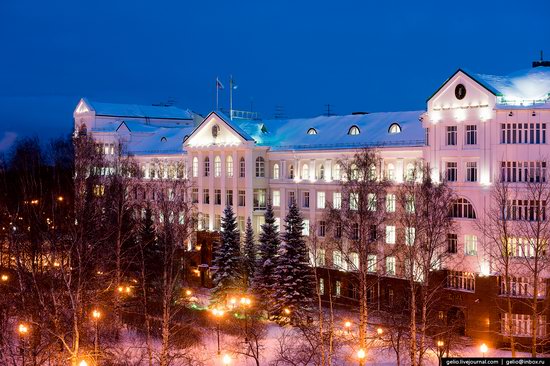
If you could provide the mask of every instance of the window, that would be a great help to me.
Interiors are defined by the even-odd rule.
[[[310,223],[309,219],[305,219],[303,220],[303,224],[302,235],[305,236],[309,236],[310,234]]]
[[[546,144],[546,123],[505,123],[501,125],[501,138],[500,140],[501,144]]]
[[[501,330],[502,334],[509,335],[511,334],[520,337],[532,337],[533,329],[532,319],[530,314],[515,314],[503,313],[501,317]],[[547,324],[545,315],[541,315],[537,317],[537,323],[536,330],[538,338],[546,338],[546,328]]]
[[[465,255],[474,256],[478,255],[477,254],[477,236],[473,235],[465,235],[465,239],[464,244]]]
[[[454,146],[457,145],[457,127],[455,126],[447,126],[446,129],[446,145],[450,146]]]
[[[273,179],[279,179],[280,173],[279,164],[275,163],[273,166]]]
[[[221,205],[221,190],[219,189],[215,189],[215,195],[214,204],[217,205]]]
[[[209,196],[209,189],[204,189],[203,192],[203,204],[208,204],[210,203]]]
[[[457,234],[449,233],[451,234],[447,234],[447,252],[450,253],[457,253],[457,249],[458,239]]]
[[[290,179],[294,179],[294,168],[292,164],[289,165],[288,178]]]
[[[476,214],[472,205],[468,200],[463,198],[459,198],[452,203],[451,210],[451,217],[458,218],[465,218],[474,219],[476,218]]]
[[[386,211],[389,212],[395,212],[396,208],[396,195],[394,194],[387,194],[386,199]]]
[[[477,126],[475,125],[466,125],[466,137],[465,144],[468,145],[477,145]]]
[[[325,192],[321,191],[318,191],[317,194],[317,208],[320,209],[325,209],[325,204],[326,200],[325,196]]]
[[[406,227],[405,230],[405,244],[411,246],[409,245],[413,245],[415,241],[415,228],[413,227]]]
[[[335,297],[340,297],[341,295],[341,290],[342,284],[341,286],[341,281],[337,280],[335,282]]]
[[[220,231],[221,227],[221,215],[217,215],[216,213],[214,223],[214,230],[216,231]]]
[[[254,209],[265,209],[266,207],[266,189],[254,189],[253,194],[253,201]]]
[[[377,198],[375,194],[371,193],[370,192],[367,196],[367,210],[375,212],[377,209]]]
[[[396,274],[396,258],[393,256],[390,256],[386,257],[386,274],[391,276],[395,276]]]
[[[457,162],[446,162],[445,164],[446,168],[445,172],[446,180],[450,182],[456,182],[457,180],[458,175],[457,168]]]
[[[308,135],[316,135],[317,133],[316,129],[314,128],[309,128],[307,132]]]
[[[501,182],[546,182],[547,170],[547,165],[545,161],[501,161]]]
[[[349,261],[350,263],[349,268],[350,266],[349,270],[356,271],[359,269],[359,257],[358,253],[354,252],[350,252],[352,253],[349,253]]]
[[[319,228],[318,235],[321,237],[325,237],[326,235],[326,221],[322,220],[320,221],[319,222]]]
[[[233,157],[230,155],[226,157],[226,176],[229,177],[233,177]]]
[[[220,156],[216,156],[214,160],[214,176],[216,177],[220,177],[221,175],[221,160]]]
[[[389,244],[395,244],[396,240],[396,228],[397,227],[388,225],[387,227],[386,225],[386,243]]]
[[[263,157],[257,157],[256,160],[256,177],[265,177],[265,161]]]
[[[407,194],[405,199],[406,199],[405,205],[406,213],[407,213],[411,214],[415,212],[415,199],[413,195],[411,194]]]
[[[196,178],[197,176],[198,178],[198,173],[199,165],[198,158],[196,157],[194,157],[192,161],[192,176]]]
[[[425,128],[425,145],[428,146],[429,146],[429,142],[430,130],[429,128]]]
[[[204,176],[207,177],[210,175],[210,162],[209,157],[206,157],[204,160]]]
[[[302,207],[307,208],[311,207],[310,206],[310,195],[309,191],[305,191],[303,192]]]
[[[278,232],[280,231],[281,223],[281,219],[279,217],[275,217],[275,223],[274,221],[275,231]]]
[[[519,238],[511,237],[513,238],[508,238],[507,243],[508,250],[511,257],[518,257],[531,258],[535,256],[537,244],[536,239],[529,239]]]
[[[246,166],[244,157],[241,157],[240,160],[239,165],[240,163],[240,177],[243,178],[246,176]]]
[[[342,259],[342,255],[341,251],[337,250],[333,250],[333,267],[336,269],[341,269],[343,268],[342,263],[343,265]]]
[[[401,126],[397,123],[392,123],[389,128],[388,131],[388,133],[393,134],[397,134],[401,132]]]
[[[359,198],[358,193],[353,192],[351,193],[350,194],[349,203],[351,211],[352,210],[358,210],[358,208]]]
[[[233,205],[233,190],[227,190],[226,193],[226,205],[234,206]]]
[[[412,163],[408,163],[406,169],[405,178],[407,181],[411,181],[414,180],[416,173],[416,169],[414,164]]]
[[[475,274],[471,272],[452,271],[448,271],[447,278],[447,287],[449,288],[467,291],[475,292]]]
[[[518,199],[516,200],[511,200],[507,201],[506,209],[504,213],[507,219],[511,220],[534,221],[546,221],[546,201],[530,200],[526,200]]]
[[[289,191],[288,194],[288,204],[289,206],[295,204],[296,204],[296,195],[295,191]]]
[[[509,289],[507,289],[507,283],[505,275],[498,277],[499,289],[499,295],[508,295],[516,297],[527,297],[531,298],[533,295],[534,286],[533,285],[533,279],[530,277],[519,277],[509,276]],[[544,298],[545,296],[546,288],[545,279],[539,278],[537,289],[539,298]]]
[[[373,254],[369,254],[367,257],[367,271],[370,272],[376,272],[377,262],[377,256]]]
[[[239,190],[238,193],[238,206],[243,207],[246,205],[246,191],[242,190]]]
[[[95,186],[94,184],[93,192],[94,196],[99,197],[104,196],[105,192],[105,186],[101,184],[96,184]]]
[[[354,125],[353,126],[352,125],[348,131],[348,135],[358,135],[360,134],[360,130],[358,126]]]
[[[319,169],[319,178],[320,180],[324,180],[325,178],[325,170],[323,165],[321,165]]]
[[[279,190],[275,190],[273,191],[272,192],[272,205],[275,207],[280,207],[280,192]]]
[[[342,225],[339,221],[336,225],[334,232],[334,237],[337,238],[341,238],[342,236]]]
[[[350,179],[353,180],[359,180],[359,172],[358,168],[356,164],[352,164],[350,168]]]
[[[325,291],[324,278],[319,278],[319,293],[320,295],[324,295]]]
[[[315,254],[315,264],[318,266],[325,266],[325,249],[318,249]]]
[[[309,179],[309,168],[308,164],[303,164],[302,167],[302,174],[301,178],[304,179]]]
[[[341,209],[341,202],[342,204],[341,196],[341,192],[333,192],[333,208],[336,209]]]
[[[335,180],[340,180],[341,178],[341,170],[340,163],[339,165],[338,163],[334,165],[334,172],[333,176]]]
[[[198,199],[199,193],[199,189],[197,188],[192,188],[192,203],[198,203],[199,201],[199,197]]]
[[[477,182],[477,162],[467,162],[466,165],[466,181],[469,182]]]
[[[357,223],[353,223],[352,226],[352,235],[351,239],[354,240],[359,240],[360,238],[359,224]]]
[[[387,179],[393,181],[395,180],[395,168],[394,164],[390,163],[387,166]]]

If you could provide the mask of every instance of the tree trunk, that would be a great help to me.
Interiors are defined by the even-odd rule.
[[[416,296],[415,289],[414,280],[411,280],[411,293],[410,316],[411,316],[410,323],[410,338],[411,336],[409,354],[410,352],[411,366],[417,366],[418,365],[416,354],[417,356],[417,347],[416,332],[417,334],[416,325]]]

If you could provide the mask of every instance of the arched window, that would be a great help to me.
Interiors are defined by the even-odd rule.
[[[454,218],[463,218],[474,219],[476,218],[476,214],[472,204],[468,200],[464,198],[459,198],[455,200],[452,203],[450,215]]]
[[[257,157],[256,160],[256,177],[265,177],[265,161],[263,157]]]
[[[279,165],[280,164],[275,163],[273,167],[273,179],[279,179],[280,172]]]
[[[360,130],[358,126],[354,125],[352,126],[351,126],[348,132],[348,135],[358,135],[360,134]]]
[[[161,140],[161,142],[167,142],[167,138],[166,137],[162,137]]]
[[[205,157],[204,162],[204,176],[207,177],[210,175],[210,162],[209,157]]]
[[[358,180],[359,178],[359,171],[357,165],[353,164],[352,164],[350,168],[350,179],[353,180]]]
[[[289,164],[288,178],[290,179],[294,179],[294,168],[292,164],[290,166]]]
[[[221,160],[220,156],[216,156],[214,162],[214,176],[216,177],[220,177],[221,175]]]
[[[230,155],[226,157],[226,173],[227,177],[233,177],[233,159],[231,155]]]
[[[317,134],[317,130],[314,128],[309,128],[307,132],[308,135],[315,135]]]
[[[397,123],[392,123],[389,128],[388,131],[388,133],[392,134],[396,134],[401,132],[401,126]]]
[[[376,166],[373,164],[371,164],[369,168],[368,179],[372,181],[377,179],[377,175]]]
[[[340,163],[339,165],[338,163],[334,165],[334,173],[333,175],[335,180],[340,180],[341,178],[341,170]]]
[[[309,168],[308,164],[303,164],[302,167],[302,179],[309,179]]]
[[[321,179],[321,180],[325,179],[325,172],[324,165],[321,165],[319,169],[319,179]]]
[[[412,181],[414,178],[415,172],[415,168],[413,163],[408,163],[406,167],[406,175],[405,177],[407,181]]]
[[[197,176],[198,178],[198,173],[199,165],[198,158],[196,157],[194,157],[192,163],[192,176],[196,178]]]
[[[390,180],[394,181],[395,179],[395,168],[394,164],[390,163],[387,166],[387,179]]]
[[[246,168],[245,161],[244,157],[241,157],[240,160],[240,177],[243,178],[245,177]]]

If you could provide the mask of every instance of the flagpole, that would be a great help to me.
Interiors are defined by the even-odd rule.
[[[230,77],[230,120],[232,120],[233,114],[233,106],[232,108],[233,102],[232,98],[233,90],[233,79],[231,74]]]
[[[219,93],[218,76],[216,79],[216,111],[219,111]]]

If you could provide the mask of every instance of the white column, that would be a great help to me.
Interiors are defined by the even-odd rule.
[[[223,208],[225,208],[226,204],[226,173],[226,154],[225,150],[222,150],[220,155],[221,161],[221,174],[220,179],[221,199],[221,203]]]
[[[209,228],[212,229],[214,228],[214,221],[215,217],[214,210],[214,173],[214,151],[210,150],[209,153],[210,169],[210,173],[208,179],[208,185],[210,198],[208,210],[209,216]]]

